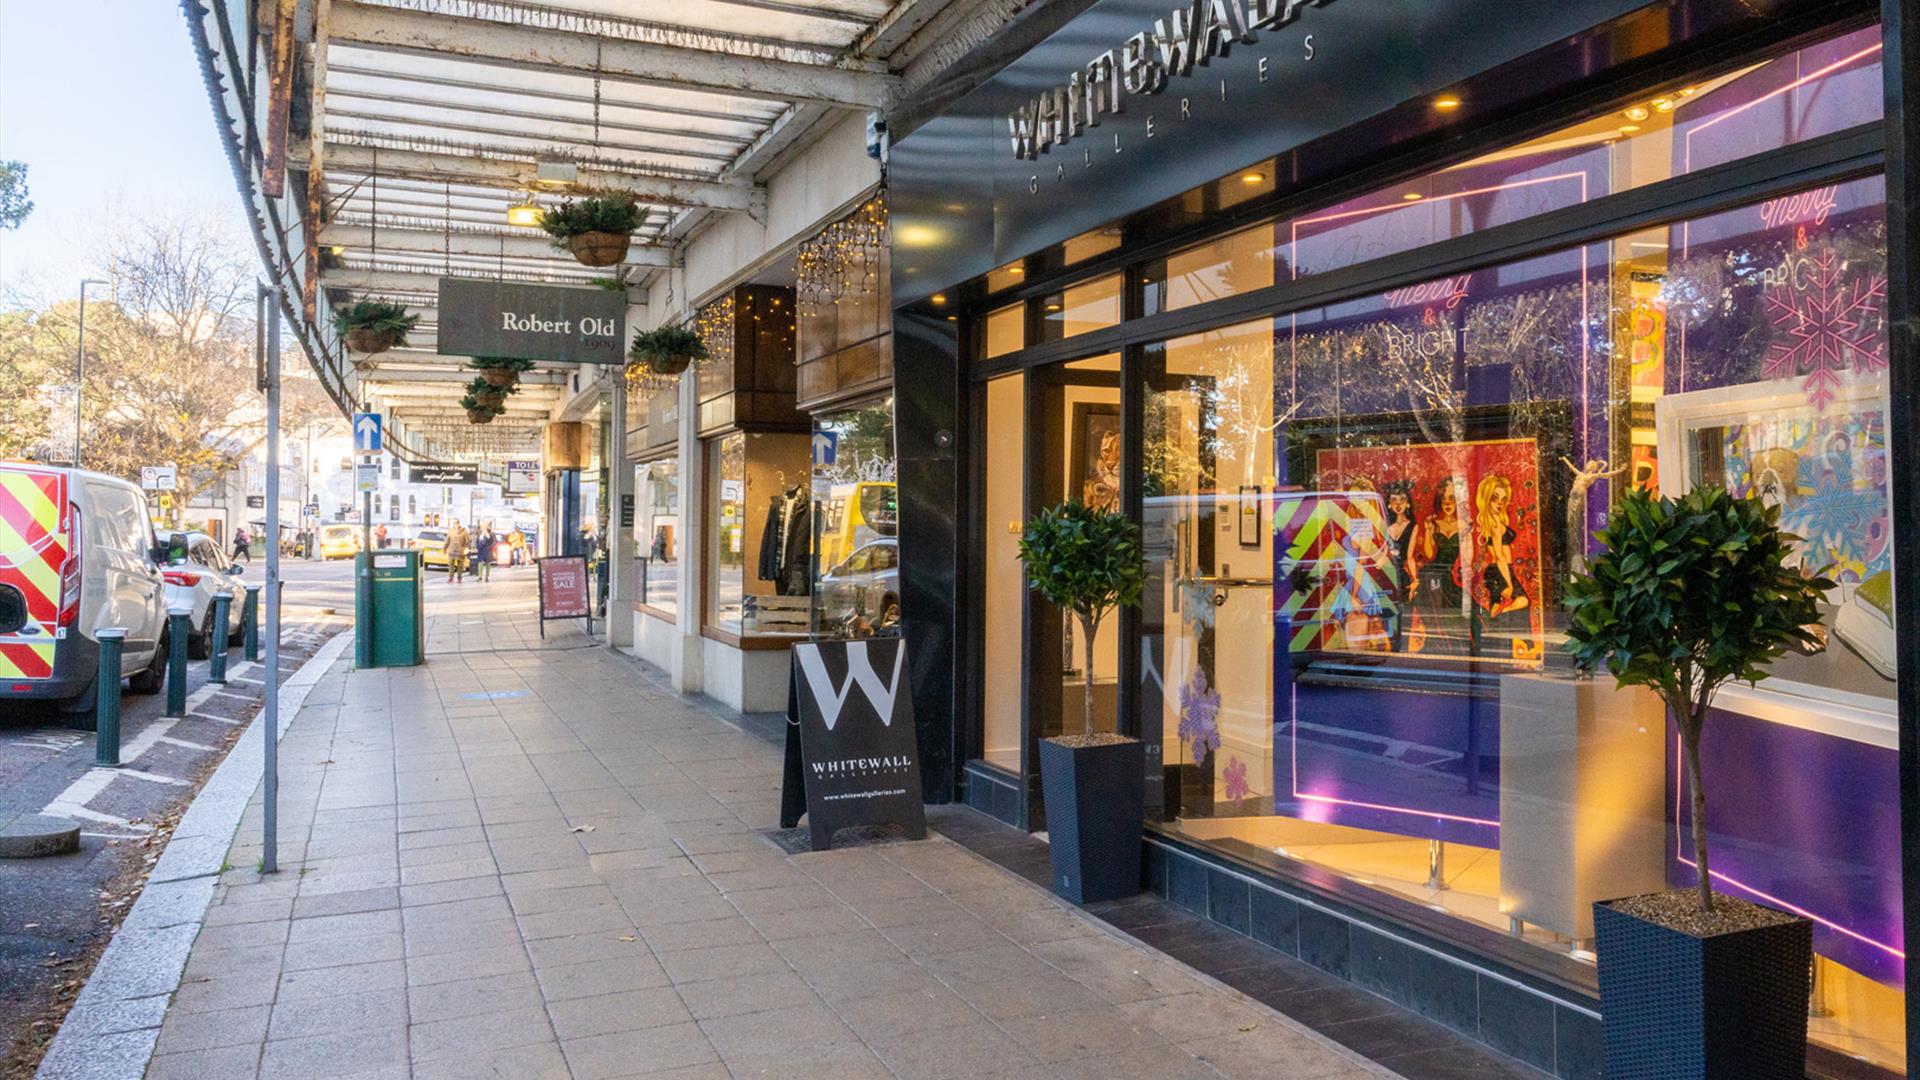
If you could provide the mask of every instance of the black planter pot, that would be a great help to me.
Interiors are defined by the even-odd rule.
[[[1804,1080],[1812,954],[1811,923],[1805,919],[1700,938],[1614,909],[1609,901],[1594,904],[1607,1080]]]
[[[1066,746],[1049,739],[1040,742],[1040,762],[1055,892],[1063,898],[1082,904],[1133,896],[1140,892],[1144,793],[1144,745],[1138,740],[1085,747]]]

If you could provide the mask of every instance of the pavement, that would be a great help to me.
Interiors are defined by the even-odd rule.
[[[258,710],[264,671],[235,648],[229,652],[230,678],[226,687],[208,686],[206,662],[188,663],[189,716],[174,721],[164,717],[165,695],[123,695],[121,769],[96,769],[93,734],[68,730],[51,705],[10,701],[0,713],[0,820],[43,813],[74,820],[80,825],[79,851],[54,857],[0,860],[0,1076],[9,1076],[38,1053],[104,943],[120,925],[176,819]],[[344,568],[315,565],[304,580],[289,579],[284,591],[283,680],[348,621],[327,616],[304,590],[331,590]],[[265,571],[257,566],[248,572],[256,581]]]
[[[527,571],[479,584],[428,586],[430,661],[420,668],[353,671],[344,659],[314,681],[281,744],[279,874],[257,872],[262,807],[257,792],[242,816],[175,989],[138,1024],[158,1025],[145,1077],[517,1078],[984,1077],[1358,1078],[1393,1075],[1269,1008],[1164,956],[945,837],[789,856],[775,846],[781,751],[710,701],[673,695],[660,673],[596,645],[576,624],[551,624],[542,649]],[[89,1068],[73,1059],[55,1075],[140,1076],[131,1059]]]

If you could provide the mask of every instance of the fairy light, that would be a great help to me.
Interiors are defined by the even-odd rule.
[[[839,304],[851,296],[871,296],[879,290],[879,275],[888,242],[888,205],[883,190],[846,217],[825,227],[819,234],[798,246],[795,265],[796,295],[802,316],[813,317],[822,304]]]

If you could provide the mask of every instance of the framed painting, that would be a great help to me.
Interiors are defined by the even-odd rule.
[[[1079,401],[1072,406],[1070,444],[1073,450],[1069,464],[1069,492],[1091,508],[1112,512],[1119,509],[1121,455],[1120,411],[1117,405]]]

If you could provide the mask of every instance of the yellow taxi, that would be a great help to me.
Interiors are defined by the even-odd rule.
[[[446,540],[446,532],[442,529],[422,529],[408,543],[412,548],[421,552],[420,559],[423,566],[445,569],[448,565],[448,559],[445,548]]]
[[[323,560],[352,557],[362,550],[362,541],[361,530],[359,526],[348,524],[327,524],[320,527],[319,551]]]

